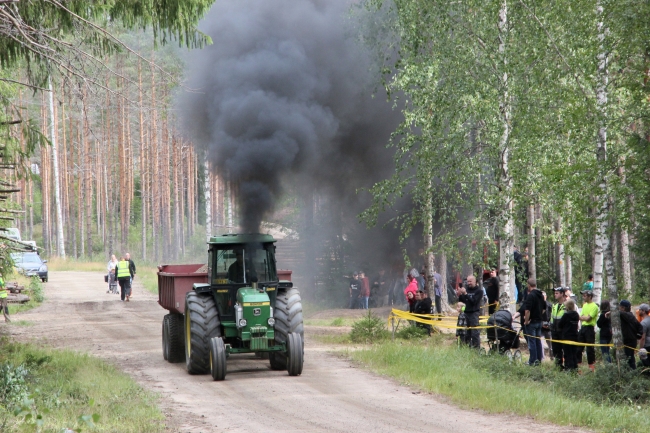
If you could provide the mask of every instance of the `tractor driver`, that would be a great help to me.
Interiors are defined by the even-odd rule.
[[[244,283],[244,269],[246,272],[247,282],[257,281],[256,274],[252,267],[251,261],[248,259],[244,262],[244,250],[235,250],[236,257],[236,261],[231,264],[228,271],[228,278],[230,282],[237,283]]]

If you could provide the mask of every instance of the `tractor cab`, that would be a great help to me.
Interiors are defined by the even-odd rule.
[[[209,243],[208,266],[208,271],[210,291],[214,293],[217,306],[222,321],[235,321],[236,311],[235,306],[238,302],[238,292],[244,288],[250,288],[268,294],[270,304],[275,304],[275,296],[278,285],[278,279],[276,269],[274,239],[269,235],[224,235],[211,238]]]

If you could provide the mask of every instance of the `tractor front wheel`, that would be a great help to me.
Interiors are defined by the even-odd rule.
[[[213,297],[209,294],[205,295],[201,295],[193,291],[187,292],[185,303],[185,353],[186,367],[189,374],[204,374],[209,372],[209,343],[211,338],[221,336],[220,321],[217,308]]]
[[[303,369],[303,341],[301,335],[294,333],[289,333],[287,340],[287,370],[290,376],[297,376],[301,374]]]
[[[210,352],[209,356],[210,366],[210,370],[213,380],[217,381],[221,381],[225,379],[226,371],[226,349],[222,338],[218,337],[214,337],[210,339]]]

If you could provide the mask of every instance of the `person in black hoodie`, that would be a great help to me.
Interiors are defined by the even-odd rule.
[[[465,304],[465,308],[464,312],[467,318],[468,328],[477,327],[479,324],[479,313],[483,296],[483,290],[477,285],[475,275],[468,275],[466,282],[466,287],[459,287],[456,291],[459,301]],[[476,348],[480,348],[480,336],[479,329],[470,329],[469,331],[470,337],[470,347]]]
[[[642,336],[643,330],[641,325],[631,311],[631,303],[626,300],[622,300],[619,305],[621,328],[625,355],[628,359],[628,364],[631,369],[636,369],[635,351],[638,343],[638,339]]]
[[[488,314],[491,315],[496,311],[496,304],[499,298],[499,280],[497,277],[497,271],[495,267],[490,270],[490,278],[484,281],[484,286],[485,290],[488,300]]]
[[[558,323],[558,329],[561,333],[563,341],[578,341],[578,325],[580,321],[580,317],[576,309],[576,303],[570,299],[565,302],[565,311]],[[569,344],[563,344],[564,358],[564,369],[568,371],[577,371],[577,345]]]
[[[426,290],[421,289],[417,291],[416,298],[416,303],[414,309],[414,314],[432,314],[432,303],[431,299],[428,295]],[[429,336],[431,335],[431,325],[418,322],[416,322],[416,326],[426,329]]]
[[[612,339],[612,335],[611,320],[609,316],[610,308],[610,302],[604,299],[601,303],[600,309],[601,313],[597,321],[597,325],[600,330],[600,334],[599,341],[600,344],[611,344]],[[601,346],[601,350],[603,358],[606,362],[610,363],[612,362],[610,354],[610,350],[609,346]]]

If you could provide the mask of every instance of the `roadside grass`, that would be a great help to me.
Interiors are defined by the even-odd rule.
[[[363,350],[348,351],[348,356],[377,372],[394,378],[406,384],[429,392],[446,396],[459,406],[496,413],[512,413],[562,425],[582,426],[605,432],[635,432],[647,429],[647,414],[650,406],[647,402],[647,384],[640,395],[646,402],[641,403],[619,397],[609,401],[607,385],[616,372],[616,366],[602,366],[603,376],[585,374],[581,376],[555,371],[549,363],[537,368],[531,368],[524,364],[509,364],[505,356],[480,356],[474,351],[439,342],[440,336],[431,339],[387,342],[365,346]],[[625,380],[632,380],[634,374],[638,381],[638,373],[629,372]]]
[[[165,431],[164,417],[157,407],[157,400],[155,396],[139,387],[132,379],[109,364],[92,356],[67,350],[55,350],[34,345],[11,342],[5,339],[0,341],[0,364],[5,368],[24,367],[28,373],[25,377],[26,390],[33,402],[28,405],[34,415],[41,414],[43,418],[43,427],[30,431],[59,431],[65,427],[77,431],[111,432],[156,433]],[[0,416],[7,422],[6,431],[18,431],[29,430],[26,420],[11,414],[15,403],[0,407]],[[93,414],[100,415],[94,427],[89,429],[87,425],[79,420],[80,415],[92,416]]]
[[[9,316],[17,313],[27,311],[40,306],[43,300],[43,283],[37,277],[27,277],[16,272],[13,272],[6,280],[7,283],[12,282],[16,282],[20,285],[25,286],[26,289],[22,293],[29,296],[31,298],[28,302],[20,304],[12,303],[8,304]]]

